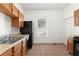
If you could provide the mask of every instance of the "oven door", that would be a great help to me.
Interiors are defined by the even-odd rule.
[[[79,41],[78,40],[74,40],[73,43],[73,56],[79,56]]]

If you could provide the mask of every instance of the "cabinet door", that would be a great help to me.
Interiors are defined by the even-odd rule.
[[[19,11],[19,23],[20,27],[23,27],[24,23],[23,25],[24,18],[24,15]]]
[[[23,27],[24,23],[23,24],[24,18],[24,17],[22,13],[20,11],[19,13],[19,18],[12,18],[12,26],[15,27]]]
[[[0,3],[0,11],[9,16],[12,16],[11,11],[11,3]]]
[[[21,42],[18,42],[14,47],[14,51],[12,52],[14,52],[14,56],[21,56]]]
[[[19,25],[19,19],[17,18],[12,18],[11,23],[12,27],[17,27],[18,29]]]
[[[22,46],[22,54],[24,57],[27,53],[27,44],[25,43],[27,43],[25,38],[24,38]]]
[[[26,45],[27,41],[26,38],[22,38],[25,39],[23,41],[23,45]]]
[[[13,17],[17,17],[15,18],[19,17],[19,13],[18,10],[14,4],[12,3],[11,5],[12,9],[12,13]]]
[[[73,53],[73,42],[71,40],[69,43],[69,49],[70,53]]]
[[[10,4],[8,3],[0,3],[0,5],[4,7],[8,10],[10,9]]]
[[[79,26],[79,10],[76,10],[74,13],[74,18],[75,26]]]
[[[23,53],[22,51],[23,56],[25,56],[27,52],[26,47],[26,45],[23,45]]]
[[[14,56],[21,56],[21,47],[19,48],[14,52]],[[17,48],[17,47],[16,46],[16,48]]]
[[[2,54],[2,56],[12,56],[12,49],[9,49],[9,50]]]
[[[73,40],[69,39],[68,38],[67,47],[68,52],[72,54],[73,52]]]
[[[16,52],[20,47],[21,49],[21,42],[18,42],[14,47],[14,52]]]

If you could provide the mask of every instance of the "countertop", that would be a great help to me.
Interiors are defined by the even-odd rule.
[[[1,55],[5,52],[11,48],[12,48],[11,44],[0,44],[0,55]]]
[[[0,44],[0,55],[1,55],[5,52],[11,48],[19,42],[20,42],[24,39],[23,38],[19,40],[12,44]],[[28,39],[29,35],[23,35],[25,36],[23,37]]]

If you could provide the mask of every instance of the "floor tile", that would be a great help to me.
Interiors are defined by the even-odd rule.
[[[66,45],[65,47],[63,44],[55,44],[57,45],[51,44],[34,44],[32,48],[33,49],[31,49],[27,52],[27,56],[70,56],[70,53],[69,55],[66,49]]]

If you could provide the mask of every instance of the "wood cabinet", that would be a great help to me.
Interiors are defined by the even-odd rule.
[[[27,44],[26,39],[24,39],[22,43],[22,54],[24,57],[27,53],[27,47],[26,42]]]
[[[0,12],[1,12],[9,16],[12,16],[11,11],[11,4],[9,3],[0,3]]]
[[[74,18],[75,26],[79,26],[79,9],[75,11],[74,12]]]
[[[17,49],[15,53],[14,51],[14,56],[21,56],[21,47]]]
[[[21,42],[19,42],[12,48],[14,48],[13,51],[13,55],[16,56],[21,56]]]
[[[13,13],[14,17],[12,17],[12,26],[15,27],[23,27],[24,23],[23,25],[24,17],[24,16],[22,12],[17,9],[14,5],[13,3],[12,5],[12,15]],[[18,17],[15,17],[16,16]]]
[[[11,4],[12,14],[14,18],[18,18],[19,17],[19,13],[17,8],[16,7],[12,2]]]
[[[24,18],[23,14],[19,11],[19,17],[17,18],[12,18],[12,26],[15,27],[23,27],[24,23],[23,25]]]
[[[1,55],[2,56],[25,56],[27,53],[27,47],[26,42],[27,44],[26,38],[22,38],[21,41],[17,42],[13,45],[12,46],[12,47]]]
[[[20,25],[18,26],[23,27],[24,25],[24,14],[23,16],[22,12],[19,11],[19,23]]]
[[[14,4],[12,3],[0,3],[0,11],[7,15],[11,17],[19,17],[18,10]]]
[[[27,43],[25,38],[24,37],[22,41],[17,43],[13,48],[13,55],[16,56],[25,56],[27,52],[27,47],[26,43]]]
[[[0,11],[5,14],[11,17],[12,19],[12,26],[15,27],[23,27],[24,23],[23,25],[24,17],[24,16],[22,12],[12,3],[0,3]]]
[[[67,50],[71,55],[73,52],[73,38],[69,38],[67,41]]]
[[[25,56],[27,54],[26,45],[23,45],[22,57],[23,56]]]
[[[17,18],[12,18],[11,23],[12,27],[20,27],[19,23],[19,19]]]
[[[13,52],[12,54],[12,48],[2,54],[2,56],[12,56]]]

